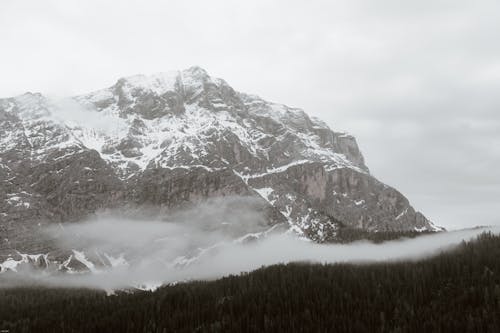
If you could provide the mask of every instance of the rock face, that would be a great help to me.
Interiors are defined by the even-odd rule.
[[[221,79],[212,78],[201,68],[193,67],[182,71],[147,76],[139,75],[118,80],[112,87],[58,102],[52,101],[39,94],[28,94],[0,100],[0,251],[11,249],[43,250],[43,245],[33,236],[36,230],[48,224],[76,221],[105,208],[156,206],[166,209],[172,209],[203,201],[208,198],[233,195],[258,197],[266,208],[269,224],[283,223],[296,232],[315,241],[334,240],[338,227],[360,228],[371,231],[438,230],[431,222],[413,209],[402,194],[371,176],[353,136],[332,131],[326,124],[299,109],[265,101],[259,97],[238,92]]]

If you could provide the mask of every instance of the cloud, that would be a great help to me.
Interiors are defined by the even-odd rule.
[[[156,257],[162,256],[163,260],[172,260],[181,256],[188,256],[202,248],[207,248],[220,242],[226,242],[251,233],[262,232],[270,228],[263,215],[263,201],[250,197],[226,197],[209,199],[192,207],[165,212],[158,208],[150,207],[141,209],[137,211],[125,211],[120,213],[113,210],[99,213],[95,218],[79,223],[65,224],[62,228],[58,225],[49,227],[45,232],[58,243],[58,247],[67,250],[83,248],[92,251],[96,250],[117,255],[124,253],[130,258],[137,257],[141,260],[152,254]]]
[[[51,116],[57,121],[67,126],[80,128],[91,129],[94,131],[107,134],[118,133],[126,134],[128,130],[128,126],[125,120],[115,115],[105,114],[102,112],[96,112],[95,110],[86,108],[71,98],[63,97],[51,97],[49,100],[51,107]]]
[[[49,276],[35,272],[19,273],[13,276],[0,276],[8,284],[41,284],[51,286],[86,287],[109,290],[132,287],[154,288],[162,284],[195,280],[215,279],[228,275],[251,271],[263,266],[292,262],[341,263],[359,263],[402,260],[416,260],[435,255],[454,248],[463,240],[470,240],[487,229],[496,233],[500,232],[498,228],[449,232],[399,241],[392,241],[381,244],[375,244],[367,242],[360,242],[344,245],[322,245],[304,241],[287,234],[272,235],[260,241],[248,243],[225,242],[203,254],[195,261],[186,266],[170,266],[164,247],[151,252],[146,250],[147,256],[136,258],[131,264],[110,268],[102,269],[96,273],[78,274],[57,274]],[[138,226],[151,227],[146,221],[136,221]],[[161,243],[168,247],[172,244]],[[16,281],[9,281],[9,277]]]
[[[262,217],[261,202],[246,198],[235,197],[213,200],[192,208],[166,215],[159,211],[151,211],[148,218],[137,218],[129,213],[107,212],[89,221],[50,228],[47,232],[56,242],[59,249],[74,250],[73,256],[85,257],[84,261],[101,257],[111,258],[115,265],[111,266],[89,265],[93,273],[63,273],[47,270],[39,271],[24,267],[18,267],[18,273],[7,272],[0,275],[2,286],[43,285],[54,287],[84,287],[102,289],[110,291],[122,288],[136,287],[153,289],[163,284],[194,280],[216,279],[223,276],[254,270],[262,266],[299,261],[303,262],[336,263],[342,262],[357,263],[402,260],[415,260],[432,256],[455,247],[463,240],[469,240],[486,230],[500,234],[500,227],[482,228],[436,234],[376,244],[366,241],[344,244],[319,244],[301,239],[289,233],[283,233],[266,225]],[[247,237],[251,234],[258,238]]]

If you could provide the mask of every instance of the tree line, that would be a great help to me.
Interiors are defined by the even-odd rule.
[[[473,241],[461,243],[457,249],[425,260],[400,262],[364,264],[319,264],[297,263],[264,267],[255,271],[212,281],[198,281],[162,287],[154,292],[121,292],[114,296],[108,296],[102,291],[78,289],[56,289],[40,288],[0,289],[0,329],[12,332],[288,332],[500,332],[500,237],[486,232]]]

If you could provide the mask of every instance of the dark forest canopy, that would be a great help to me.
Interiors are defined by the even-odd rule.
[[[262,268],[256,271],[209,282],[193,282],[164,287],[154,292],[121,293],[108,297],[104,292],[88,290],[32,288],[14,289],[0,289],[0,329],[16,332],[275,332],[346,332],[500,332],[500,237],[487,233],[472,242],[464,242],[454,251],[421,261],[368,264],[361,265],[347,264],[326,265],[299,263]]]

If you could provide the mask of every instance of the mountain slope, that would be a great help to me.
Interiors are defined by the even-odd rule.
[[[102,209],[127,207],[131,208],[155,206],[165,210],[182,208],[209,198],[224,196],[247,196],[260,198],[270,226],[281,222],[299,234],[316,241],[334,240],[337,228],[350,227],[373,231],[440,230],[421,214],[415,211],[404,196],[396,190],[380,182],[371,175],[354,138],[347,134],[334,132],[324,123],[299,109],[265,101],[259,97],[238,92],[221,79],[212,78],[200,67],[192,67],[182,71],[162,73],[149,76],[139,75],[120,79],[112,87],[62,101],[53,101],[39,94],[28,94],[0,100],[0,231],[2,235],[0,250],[16,249],[43,250],[44,246],[33,236],[43,225],[79,220]]]

